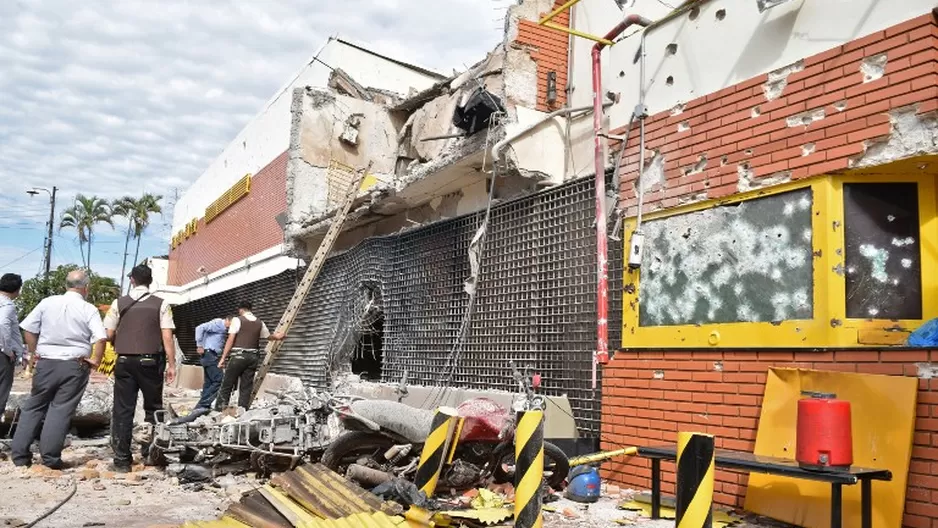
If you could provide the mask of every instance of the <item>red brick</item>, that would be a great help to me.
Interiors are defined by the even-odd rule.
[[[843,76],[839,78],[833,79],[825,84],[825,92],[832,92],[849,89],[861,84],[863,81],[863,75],[858,72],[852,74]],[[845,98],[847,95],[845,90],[845,92]]]
[[[866,56],[870,56],[885,52],[901,46],[909,42],[907,33],[901,33],[894,36],[868,46],[863,49]]]
[[[197,268],[203,265],[208,272],[214,272],[281,243],[284,235],[276,220],[277,215],[286,210],[286,197],[285,192],[287,153],[284,152],[255,174],[252,179],[251,191],[206,225],[201,219],[196,234],[169,251],[169,284],[181,285],[202,277]]]
[[[891,82],[889,87],[871,92],[866,94],[867,107],[874,106],[878,102],[887,102],[888,107],[888,99],[897,97],[910,92],[911,90],[911,82],[904,82],[893,85]],[[848,113],[847,120],[852,119]],[[887,110],[877,110],[877,112],[885,111]]]
[[[886,56],[896,59],[907,56],[916,56],[921,52],[926,51],[934,57],[938,50],[934,50],[934,41],[929,38],[920,38],[890,51]],[[914,59],[910,61],[913,65],[918,63]],[[930,60],[936,60],[935,58]]]
[[[885,31],[879,31],[874,33],[847,43],[843,45],[843,51],[846,53],[856,50],[860,50],[860,49],[885,39]]]
[[[921,15],[886,29],[885,34],[886,38],[889,38],[899,34],[906,33],[923,26],[932,26],[934,22],[934,16],[930,13]]]
[[[866,127],[865,129],[854,132],[848,134],[848,142],[852,143],[869,139],[881,137],[890,134],[891,130],[891,125],[887,123],[872,127]]]
[[[849,164],[847,158],[834,159],[830,159],[830,155],[828,155],[828,161],[814,165],[808,166],[808,176],[812,176],[824,174],[828,174],[846,170]]]
[[[934,100],[938,95],[938,87],[934,86],[929,87],[891,99],[890,103],[893,108],[899,108],[923,101]]]
[[[839,46],[804,59],[804,63],[807,69],[808,68],[817,64],[821,64],[842,54],[842,46]]]

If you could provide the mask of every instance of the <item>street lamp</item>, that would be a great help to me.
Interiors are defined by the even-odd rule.
[[[50,213],[48,225],[47,241],[45,247],[45,261],[44,266],[45,272],[44,276],[48,277],[50,272],[52,249],[53,251],[53,233],[54,221],[55,203],[57,187],[53,186],[52,190],[39,187],[34,187],[26,191],[29,195],[34,196],[38,195],[41,190],[50,195]]]

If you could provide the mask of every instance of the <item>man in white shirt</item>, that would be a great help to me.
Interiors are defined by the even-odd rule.
[[[25,331],[27,349],[30,355],[38,358],[32,382],[31,394],[20,407],[21,413],[12,444],[12,458],[15,466],[31,466],[33,459],[30,447],[38,435],[43,466],[61,470],[64,466],[61,454],[71,421],[86,388],[91,370],[99,365],[104,352],[107,335],[97,308],[84,300],[88,290],[89,278],[83,271],[77,270],[69,273],[66,280],[67,293],[43,299],[19,326]]]
[[[239,406],[247,410],[249,406],[254,384],[254,379],[258,366],[262,361],[260,343],[262,339],[275,340],[282,340],[285,336],[280,332],[271,333],[265,323],[252,314],[252,304],[248,301],[242,301],[238,307],[238,316],[231,319],[228,329],[228,337],[218,367],[226,369],[216,402],[216,410],[222,410],[227,406],[236,382],[239,388]]]
[[[22,363],[25,352],[22,336],[17,319],[17,311],[13,301],[18,297],[22,284],[20,275],[9,273],[0,277],[0,419],[4,414],[7,401],[12,387],[16,365]]]

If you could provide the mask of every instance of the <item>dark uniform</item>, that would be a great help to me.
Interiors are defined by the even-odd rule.
[[[163,329],[173,329],[171,312],[163,299],[148,292],[147,286],[135,286],[131,292],[115,301],[105,323],[109,330],[114,330],[114,349],[118,356],[114,370],[114,396],[111,426],[111,437],[115,467],[120,470],[127,470],[132,465],[132,442],[133,422],[138,392],[142,394],[146,422],[155,423],[155,412],[163,409],[162,388],[167,366],[167,354],[173,362],[176,350],[164,351]],[[142,276],[149,285],[149,268]],[[139,271],[136,267],[131,273],[132,278]],[[174,363],[170,367],[174,372]]]
[[[266,327],[260,319],[250,320],[243,315],[237,317],[240,323],[240,327],[235,335],[234,342],[226,366],[223,380],[216,404],[216,410],[227,408],[235,383],[239,384],[239,406],[245,409],[249,406],[256,372],[261,358],[260,341]]]

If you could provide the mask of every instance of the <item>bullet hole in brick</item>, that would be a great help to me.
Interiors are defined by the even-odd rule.
[[[716,19],[721,21],[725,19],[726,15],[726,11],[725,9],[721,9],[715,12]]]
[[[726,156],[722,156],[721,161],[721,166],[725,166],[726,165],[728,161],[728,157]]]
[[[754,152],[750,149],[747,149],[745,152],[745,153],[747,156],[751,156],[753,153]],[[748,167],[749,166],[745,167],[748,168]]]
[[[761,108],[758,106],[752,108],[752,110],[751,114],[752,118],[755,118],[761,115]]]
[[[691,20],[695,20],[699,17],[700,11],[699,7],[693,7],[689,12],[689,19]]]
[[[666,46],[666,55],[675,55],[679,46],[675,43],[671,43]]]
[[[674,84],[674,80],[673,76],[668,76],[666,79],[666,85],[671,86]]]

